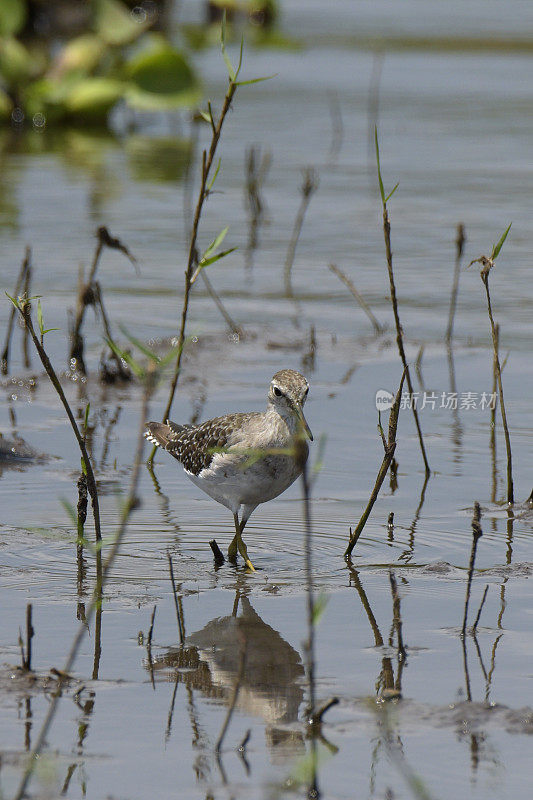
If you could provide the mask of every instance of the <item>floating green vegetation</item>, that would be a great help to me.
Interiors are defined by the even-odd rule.
[[[78,25],[79,30],[69,38],[60,39],[57,31],[45,38],[35,35],[29,16],[28,0],[10,0],[0,5],[0,120],[13,122],[21,126],[28,120],[37,128],[65,123],[106,126],[110,111],[122,100],[132,109],[143,111],[164,111],[195,107],[201,97],[200,83],[185,54],[172,45],[164,33],[150,30],[158,20],[158,15],[139,14],[129,8],[120,0],[93,0],[87,6],[87,14]]]

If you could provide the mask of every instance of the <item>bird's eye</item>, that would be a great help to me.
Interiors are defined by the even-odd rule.
[[[281,397],[283,393],[282,392],[276,385],[273,389],[275,396],[280,397]]]

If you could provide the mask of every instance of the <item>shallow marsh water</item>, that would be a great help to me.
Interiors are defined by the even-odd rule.
[[[200,282],[194,289],[189,330],[192,336],[172,415],[177,421],[263,407],[269,379],[283,365],[303,370],[312,384],[306,415],[317,440],[325,436],[324,462],[313,486],[313,547],[316,586],[329,600],[317,631],[317,695],[341,699],[324,723],[317,779],[324,798],[400,798],[413,796],[412,776],[420,776],[430,797],[530,797],[529,759],[533,729],[532,614],[533,516],[526,504],[517,506],[514,519],[493,498],[489,410],[480,408],[481,393],[492,393],[492,353],[483,287],[475,267],[461,273],[452,362],[443,344],[453,270],[455,225],[463,221],[468,236],[464,263],[488,251],[511,220],[514,225],[491,277],[494,312],[501,329],[505,392],[513,449],[516,498],[521,504],[532,490],[531,242],[533,63],[527,54],[386,48],[381,68],[379,126],[385,184],[401,183],[390,205],[397,290],[410,363],[425,346],[417,388],[439,398],[420,412],[433,474],[426,486],[411,413],[400,411],[397,490],[386,483],[354,554],[352,570],[341,559],[348,535],[366,503],[382,456],[374,397],[378,389],[396,390],[401,372],[392,328],[375,173],[368,154],[368,91],[379,58],[356,37],[386,35],[523,37],[533,24],[528,6],[516,2],[503,21],[497,3],[444,4],[405,2],[399,18],[387,14],[391,4],[332,2],[324,19],[322,3],[286,3],[282,30],[305,43],[302,51],[246,51],[246,76],[278,73],[274,82],[240,89],[221,142],[222,170],[202,223],[202,244],[230,223],[226,244],[240,249],[211,269],[210,277],[245,336],[233,339]],[[51,732],[31,789],[34,796],[252,798],[293,796],[309,745],[302,722],[307,693],[303,669],[305,629],[304,529],[299,485],[253,514],[245,533],[257,574],[227,566],[215,572],[208,540],[228,546],[232,515],[193,487],[169,457],[156,459],[157,486],[144,469],[137,509],[106,591],[98,681],[93,680],[95,630],[91,627]],[[176,332],[186,245],[183,232],[183,181],[140,176],[131,141],[72,132],[54,144],[39,135],[5,144],[2,206],[2,288],[12,291],[25,243],[32,244],[35,273],[32,292],[42,295],[46,325],[63,329],[45,337],[55,365],[66,366],[66,309],[73,305],[79,262],[90,263],[98,223],[123,239],[142,263],[139,277],[119,254],[105,251],[99,270],[109,316],[143,340],[164,340]],[[60,500],[74,501],[80,457],[54,392],[36,364],[23,370],[18,333],[12,348],[11,375],[2,381],[1,430],[6,437],[17,431],[43,459],[2,464],[0,546],[2,608],[0,646],[1,792],[10,798],[49,703],[42,684],[31,685],[14,672],[27,601],[34,608],[34,666],[43,682],[50,668],[61,666],[77,626],[78,602],[87,603],[95,574],[91,553],[80,597],[72,526]],[[128,483],[139,419],[140,389],[102,387],[95,377],[102,332],[88,313],[90,379],[64,382],[80,420],[90,398],[91,446],[99,480],[105,536],[116,531],[121,496]],[[254,143],[273,154],[265,187],[266,215],[251,268],[246,266],[248,221],[243,198],[245,149]],[[321,184],[309,207],[294,263],[292,300],[284,293],[283,264],[298,203],[302,167],[316,167]],[[460,639],[474,500],[484,509],[470,611],[471,621],[489,584],[477,638]],[[349,274],[389,330],[379,338],[327,265],[333,262]],[[213,753],[239,669],[239,641],[247,640],[247,669],[220,760]],[[196,56],[210,97],[219,99],[224,91],[223,63],[215,50]],[[391,573],[397,583],[407,660],[401,663],[392,633]],[[188,639],[180,649],[166,553],[172,554]],[[454,381],[458,393],[476,392],[476,408],[453,411],[438,407]],[[496,498],[504,499],[504,446],[498,417]],[[335,95],[342,110],[342,143],[337,152],[330,108]],[[166,119],[141,131],[149,140],[170,135]],[[168,392],[164,383],[151,401],[151,416],[159,417]],[[402,701],[376,702],[377,693],[401,687]],[[156,611],[150,667],[145,641],[154,604]],[[0,303],[0,330],[5,330],[9,307]],[[235,751],[249,729],[245,760]],[[314,360],[309,351],[311,324],[317,341]],[[193,19],[196,6],[185,2],[182,13]],[[394,531],[387,530],[388,513],[394,512]]]

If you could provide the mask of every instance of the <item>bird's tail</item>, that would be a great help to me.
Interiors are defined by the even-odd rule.
[[[171,441],[176,439],[181,432],[191,426],[185,425],[179,425],[167,419],[167,424],[156,422],[150,422],[146,423],[146,429],[144,434],[147,440],[158,446],[165,448]]]

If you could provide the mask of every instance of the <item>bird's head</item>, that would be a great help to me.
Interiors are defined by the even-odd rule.
[[[303,413],[303,409],[309,390],[309,384],[305,377],[296,371],[289,369],[279,370],[273,377],[269,388],[268,403],[288,422],[296,423],[296,428],[301,427],[305,435],[312,441],[313,436]]]

